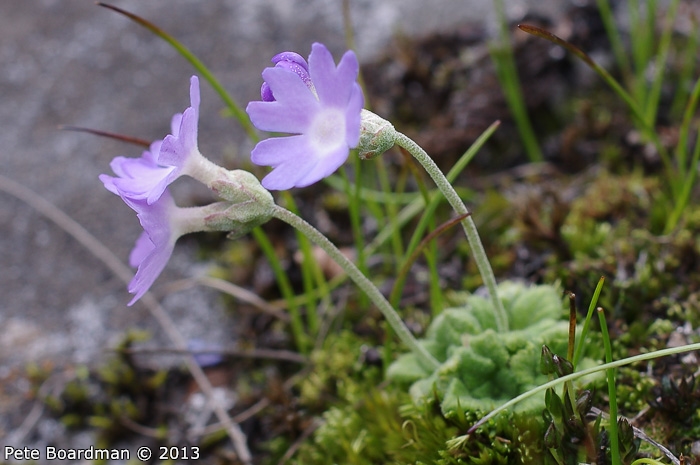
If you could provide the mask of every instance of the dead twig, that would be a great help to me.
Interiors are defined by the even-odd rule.
[[[290,321],[289,315],[280,309],[279,306],[271,304],[267,302],[254,293],[250,291],[225,280],[207,276],[181,280],[168,284],[167,288],[170,292],[189,288],[197,285],[201,285],[218,290],[252,306],[265,313],[286,322]]]

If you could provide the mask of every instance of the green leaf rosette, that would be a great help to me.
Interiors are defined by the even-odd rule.
[[[503,282],[498,287],[498,292],[508,315],[510,331],[498,333],[492,304],[488,299],[475,295],[469,296],[465,305],[446,309],[429,326],[425,339],[418,341],[442,364],[434,372],[424,365],[412,354],[401,355],[389,368],[386,376],[393,381],[410,384],[410,392],[415,402],[420,403],[440,399],[443,414],[448,417],[456,415],[461,411],[487,411],[548,380],[540,371],[541,346],[545,344],[555,353],[565,356],[568,337],[568,322],[562,320],[564,308],[560,289],[549,285],[529,286],[513,282]],[[544,405],[542,399],[535,398],[519,404],[518,412],[539,412]]]

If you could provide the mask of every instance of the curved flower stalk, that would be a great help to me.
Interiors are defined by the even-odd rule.
[[[508,320],[505,308],[498,295],[496,279],[473,220],[466,206],[457,193],[454,188],[436,164],[421,147],[408,137],[394,129],[393,125],[370,111],[362,110],[362,123],[363,133],[360,140],[359,149],[359,156],[364,159],[376,157],[390,148],[395,144],[405,149],[424,167],[446,199],[458,215],[463,216],[461,223],[483,281],[489,292],[494,309],[498,332],[504,332],[508,330]]]
[[[272,216],[285,222],[301,232],[329,255],[365,293],[382,313],[401,341],[411,350],[413,355],[420,365],[430,372],[434,371],[439,368],[440,364],[426,346],[418,342],[405,325],[390,303],[362,272],[328,240],[328,238],[304,220],[293,213],[279,206],[275,205],[272,210]]]
[[[418,144],[400,132],[395,131],[395,143],[405,149],[424,167],[455,212],[464,218],[461,223],[484,284],[488,290],[494,309],[498,331],[502,333],[508,331],[508,320],[505,308],[498,294],[496,279],[477,230],[476,225],[468,209],[451,184],[436,164]]]
[[[313,43],[308,63],[297,53],[285,52],[275,56],[272,60],[275,66],[264,70],[262,74],[265,81],[261,89],[261,101],[250,102],[246,109],[255,127],[265,131],[286,133],[290,136],[269,138],[258,143],[251,153],[251,160],[258,165],[273,166],[273,171],[262,180],[262,185],[268,189],[277,190],[308,186],[333,173],[347,160],[350,150],[358,145],[360,134],[360,114],[365,100],[357,80],[360,66],[353,51],[346,52],[336,66],[328,49],[323,44]]]

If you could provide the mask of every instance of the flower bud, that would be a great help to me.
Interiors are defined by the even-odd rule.
[[[211,187],[216,191],[218,195],[227,200],[228,208],[215,212],[206,221],[212,229],[231,231],[232,238],[240,237],[255,227],[268,221],[272,216],[275,204],[271,193],[264,188],[253,174],[242,170],[223,171],[223,177],[213,182]]]
[[[390,122],[367,110],[363,109],[361,113],[361,129],[358,147],[359,152],[359,156],[362,160],[375,158],[391,148],[394,144],[396,131]]]

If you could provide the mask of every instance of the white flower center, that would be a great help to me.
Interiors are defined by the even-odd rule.
[[[346,144],[345,137],[345,121],[343,112],[337,109],[327,108],[319,112],[311,123],[308,133],[314,149],[318,152],[328,152],[337,149]]]

